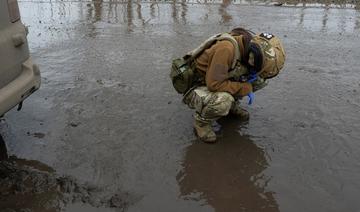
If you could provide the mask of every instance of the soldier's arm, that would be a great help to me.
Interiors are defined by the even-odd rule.
[[[227,92],[235,96],[245,96],[252,91],[252,87],[250,83],[245,83],[230,81],[229,79],[228,72],[231,66],[234,54],[232,44],[227,41],[221,41],[227,43],[218,47],[220,48],[215,49],[215,53],[212,56],[210,64],[206,73],[206,84],[209,90],[214,92],[218,92],[222,91]]]

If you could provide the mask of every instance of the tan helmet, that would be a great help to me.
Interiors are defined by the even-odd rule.
[[[268,79],[277,76],[284,65],[286,56],[285,57],[285,52],[282,44],[279,38],[271,34],[267,33],[262,33],[257,35],[256,35],[252,38],[251,42],[256,44],[260,47],[262,55],[263,55],[263,61],[261,70],[258,72],[259,76],[265,79]]]

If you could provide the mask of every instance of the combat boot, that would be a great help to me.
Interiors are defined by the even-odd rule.
[[[237,116],[240,120],[244,121],[248,121],[250,116],[248,111],[240,107],[239,103],[237,102],[235,102],[232,106],[230,110],[230,113],[233,115]]]
[[[196,133],[200,140],[201,140],[207,143],[212,143],[216,142],[216,136],[215,132],[212,129],[211,122],[210,122],[199,120],[196,119],[195,122],[194,126]]]

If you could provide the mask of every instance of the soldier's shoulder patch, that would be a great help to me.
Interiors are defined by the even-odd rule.
[[[260,36],[261,37],[265,38],[269,40],[273,38],[275,36],[273,34],[269,33],[261,33]]]

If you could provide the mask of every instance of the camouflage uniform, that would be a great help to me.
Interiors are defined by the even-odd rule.
[[[220,118],[220,117],[228,115],[231,108],[234,104],[235,100],[233,96],[227,92],[210,92],[206,86],[201,86],[193,90],[184,96],[184,103],[188,105],[191,109],[195,109],[195,119],[204,122],[210,123]]]
[[[263,64],[260,71],[257,72],[258,79],[254,82],[250,83],[246,81],[242,81],[241,78],[245,73],[249,74],[245,67],[237,66],[232,70],[232,66],[234,63],[234,55],[236,55],[236,49],[232,42],[226,40],[218,41],[196,58],[195,63],[197,73],[201,74],[203,79],[201,85],[185,94],[183,100],[191,109],[195,109],[195,122],[194,126],[197,134],[200,139],[206,142],[216,142],[216,135],[211,126],[211,123],[222,117],[227,115],[231,112],[239,116],[244,116],[248,118],[249,113],[240,107],[236,98],[246,96],[252,92],[262,88],[266,85],[266,79],[276,76],[283,67],[285,59],[285,53],[279,39],[268,33],[263,33],[253,37],[251,41],[255,46],[261,50]],[[242,36],[233,36],[239,48],[240,55],[244,55],[244,46]],[[251,62],[249,54],[249,64],[254,63],[254,58]]]

